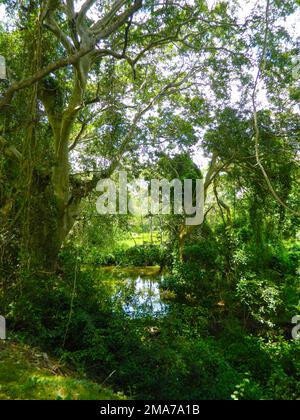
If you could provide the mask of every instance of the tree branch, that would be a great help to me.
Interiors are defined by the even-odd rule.
[[[269,17],[271,2],[271,0],[267,0],[266,10],[265,17],[265,31],[263,47],[262,56],[260,61],[258,70],[254,86],[252,98],[254,125],[255,137],[254,135],[255,145],[256,161],[262,173],[267,184],[269,190],[279,205],[280,205],[297,217],[300,217],[300,212],[294,210],[289,207],[279,196],[275,190],[264,167],[260,158],[259,145],[260,135],[260,131],[258,123],[256,100],[258,85],[261,77],[264,72],[266,64],[266,60],[267,44],[269,32]]]
[[[62,44],[70,54],[75,52],[74,47],[70,40],[66,35],[58,26],[55,21],[51,18],[47,18],[49,19],[45,23],[44,21],[44,26],[52,32]]]
[[[28,87],[39,81],[49,74],[59,69],[78,62],[80,58],[86,55],[93,50],[95,44],[91,43],[90,44],[82,48],[77,52],[65,58],[60,59],[54,63],[52,63],[35,73],[34,75],[17,82],[10,86],[5,95],[0,101],[0,110],[9,104],[13,98],[16,92]]]
[[[109,12],[101,19],[93,25],[91,29],[94,33],[98,33],[101,29],[109,24],[112,19],[117,16],[118,11],[128,2],[125,0],[118,0],[113,3]],[[89,0],[88,3],[90,3]]]
[[[80,26],[83,19],[86,15],[89,10],[96,2],[96,0],[86,0],[83,4],[78,14],[77,20],[78,24],[78,26]]]
[[[70,146],[69,148],[69,152],[73,150],[74,150],[78,143],[85,131],[87,127],[89,121],[84,121],[79,132],[76,136],[74,140]]]
[[[72,0],[66,0],[66,13],[69,19],[71,20],[75,18],[75,16],[74,1]]]
[[[6,140],[2,137],[0,135],[0,149],[1,147],[3,151],[6,156],[11,157],[19,161],[23,158],[22,154],[17,150],[15,146],[11,145],[8,144]]]
[[[135,0],[134,5],[119,15],[113,15],[109,11],[109,14],[95,24],[91,29],[91,33],[99,39],[104,39],[111,35],[115,31],[119,28],[137,11],[142,7],[142,0]],[[118,2],[118,10],[127,2],[120,0],[114,3],[117,4]],[[109,25],[107,24],[116,16],[116,20]],[[116,9],[116,5],[114,9]]]

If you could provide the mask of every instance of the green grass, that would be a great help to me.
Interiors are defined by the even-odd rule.
[[[125,239],[119,240],[118,243],[121,247],[128,248],[133,247],[136,245],[151,244],[151,243],[156,245],[160,244],[160,236],[159,232],[155,231],[154,230],[152,237],[152,243],[151,240],[151,236],[150,232],[143,233],[133,234],[133,236]]]
[[[75,373],[59,364],[58,362],[39,351],[20,344],[7,341],[0,341],[0,400],[103,400],[117,400],[126,399],[123,395],[114,393],[113,391],[88,380],[79,378]]]

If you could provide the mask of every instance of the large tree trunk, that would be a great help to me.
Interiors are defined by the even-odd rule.
[[[30,41],[27,53],[28,62],[24,62],[25,78],[10,85],[0,103],[0,110],[5,110],[17,92],[24,91],[24,105],[28,105],[28,116],[33,122],[24,131],[24,141],[20,142],[20,153],[0,138],[0,148],[4,150],[6,156],[19,160],[19,169],[7,177],[11,183],[8,197],[0,198],[0,215],[5,214],[8,229],[17,231],[16,252],[19,256],[20,265],[34,270],[55,271],[60,248],[75,222],[81,200],[86,194],[86,190],[93,188],[94,180],[79,186],[70,185],[69,144],[76,118],[83,105],[83,99],[93,56],[99,53],[97,45],[101,39],[105,40],[120,29],[136,11],[142,7],[142,1],[137,0],[121,12],[126,2],[115,2],[103,17],[88,27],[86,14],[94,2],[84,2],[79,12],[75,12],[74,2],[31,2],[25,21],[31,22],[27,27]],[[56,47],[65,48],[66,56],[53,63],[46,65],[49,57],[44,48],[48,43],[43,36],[45,29],[53,33]],[[72,93],[69,97],[69,85],[65,90],[58,77],[53,77],[53,71],[72,65],[73,73]],[[50,134],[46,139],[40,138],[46,134],[39,124],[42,103],[52,132],[52,142]],[[104,49],[99,55],[110,56],[112,52]],[[120,59],[126,58],[125,49],[123,54],[114,53]],[[57,19],[58,12],[64,17],[63,23]]]
[[[32,186],[32,193],[28,211],[28,219],[23,220],[22,238],[21,242],[23,247],[22,253],[25,259],[25,263],[30,271],[42,271],[51,273],[56,271],[58,260],[58,256],[62,241],[60,231],[60,214],[56,202],[52,186],[48,183],[48,179],[44,180],[37,176]]]
[[[39,96],[45,108],[52,131],[53,136],[52,146],[53,156],[48,155],[44,156],[45,161],[50,159],[54,162],[50,172],[47,176],[48,183],[42,193],[38,184],[39,180],[34,180],[32,191],[33,199],[35,203],[35,212],[31,214],[31,222],[33,235],[28,245],[28,254],[36,256],[35,260],[42,270],[49,271],[56,271],[59,251],[76,220],[82,195],[73,196],[70,184],[69,146],[73,125],[79,110],[86,85],[86,81],[90,63],[89,57],[84,57],[74,69],[74,89],[68,105],[66,109],[60,109],[57,105],[60,101],[62,93],[59,89],[48,89],[43,85],[39,90]]]
[[[63,243],[75,222],[77,216],[80,199],[76,200],[70,198],[69,173],[69,166],[67,149],[66,148],[57,164],[53,169],[54,172],[43,175],[34,170],[31,182],[30,193],[30,199],[27,198],[28,191],[24,191],[25,196],[19,201],[24,201],[26,207],[22,210],[21,223],[21,255],[24,262],[30,270],[47,272],[52,273],[57,270],[59,252]],[[45,156],[45,159],[49,158],[49,156]]]

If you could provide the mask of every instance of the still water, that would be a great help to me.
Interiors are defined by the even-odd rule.
[[[120,308],[132,318],[139,318],[145,316],[149,316],[154,317],[161,316],[166,313],[168,306],[162,299],[162,293],[160,289],[160,285],[164,277],[159,274],[159,267],[138,267],[122,269],[113,267],[104,267],[99,270],[99,279],[104,285],[110,289],[112,302],[116,308]]]

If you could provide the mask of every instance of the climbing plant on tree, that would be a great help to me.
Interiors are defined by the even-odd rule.
[[[196,59],[186,63],[185,57],[188,53],[189,38],[193,36],[193,24],[199,36],[205,31],[209,36],[203,49],[203,59],[210,49],[215,53],[214,37],[224,37],[230,24],[224,8],[211,13],[203,1],[191,5],[184,1],[179,4],[167,1],[157,5],[152,1],[122,1],[108,2],[86,1],[79,8],[75,1],[30,1],[17,4],[8,1],[3,3],[12,10],[12,28],[3,39],[6,46],[7,63],[12,75],[8,87],[3,89],[0,101],[1,117],[4,128],[1,139],[5,152],[9,157],[10,171],[13,166],[15,177],[10,177],[8,197],[4,194],[0,204],[3,213],[10,207],[10,226],[20,223],[21,242],[23,251],[22,257],[28,266],[36,265],[49,272],[55,269],[59,249],[74,223],[78,214],[80,202],[95,186],[101,176],[107,176],[116,169],[127,150],[134,148],[134,138],[139,125],[147,113],[161,101],[187,86],[198,71],[206,71],[209,59],[199,64]],[[123,117],[122,129],[108,154],[109,162],[103,167],[91,170],[85,176],[73,177],[70,163],[73,151],[79,147],[82,139],[87,140],[87,133],[102,135],[107,126],[104,116],[106,111]],[[163,68],[167,61],[176,59],[178,45],[182,47],[180,68],[174,60],[173,69],[158,71],[158,62]],[[9,54],[9,46],[14,38],[17,42],[13,54]],[[15,61],[16,56],[18,63],[24,57],[22,69]],[[22,113],[25,121],[18,121]],[[18,109],[23,103],[23,110]]]

